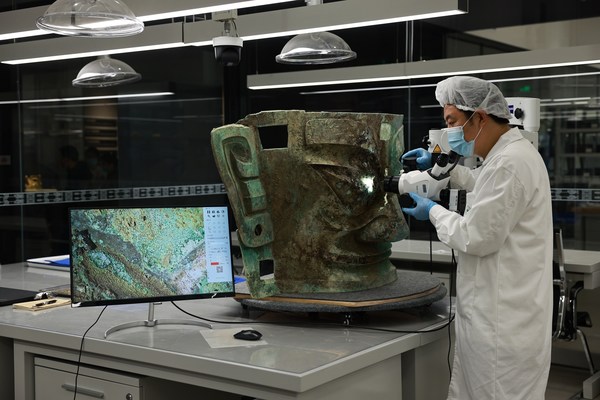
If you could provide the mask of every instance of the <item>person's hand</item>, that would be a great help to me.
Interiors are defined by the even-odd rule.
[[[404,162],[405,158],[410,157],[416,157],[416,162],[418,170],[426,170],[432,167],[432,154],[426,150],[422,148],[418,148],[411,150],[406,153],[401,157],[401,161]]]
[[[414,207],[406,207],[402,208],[403,212],[414,217],[415,219],[419,220],[424,221],[429,219],[429,213],[432,207],[437,204],[431,200],[427,198],[423,197],[411,192],[409,194],[416,204]]]

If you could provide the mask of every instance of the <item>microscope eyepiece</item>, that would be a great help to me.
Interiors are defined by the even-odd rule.
[[[409,157],[406,157],[402,158],[403,170],[406,172],[417,170],[418,166],[417,165],[417,158],[419,157],[413,156]]]
[[[384,191],[387,192],[395,193],[399,194],[399,184],[400,176],[398,175],[396,176],[389,176],[384,178],[383,183]]]

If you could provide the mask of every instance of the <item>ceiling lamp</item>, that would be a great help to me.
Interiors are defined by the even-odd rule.
[[[306,33],[297,35],[287,42],[280,54],[276,56],[276,62],[284,64],[296,64],[305,65],[328,64],[352,60],[356,58],[356,54],[343,39],[336,35],[325,31],[320,32]],[[307,5],[309,6],[322,4],[322,0],[306,0]]]
[[[141,79],[141,75],[134,70],[127,64],[119,60],[114,59],[106,55],[99,58],[87,64],[81,69],[76,78],[72,82],[73,86],[78,87],[88,87],[95,88],[113,86],[134,82]]]
[[[338,36],[329,32],[318,32],[297,35],[287,42],[280,54],[276,56],[276,62],[284,64],[327,64],[348,61],[356,58],[356,52],[352,51],[346,42]]]
[[[36,22],[38,28],[55,33],[71,36],[102,37],[117,37],[134,35],[143,32],[144,25],[125,4],[118,0],[56,0]]]

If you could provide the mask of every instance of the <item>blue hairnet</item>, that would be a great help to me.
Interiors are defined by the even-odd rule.
[[[449,104],[454,106],[463,111],[469,111],[482,110],[489,114],[510,120],[512,116],[509,112],[508,105],[503,95],[497,86],[492,83],[478,78],[467,76],[454,76],[441,81],[437,85],[435,93],[436,98],[442,107]]]

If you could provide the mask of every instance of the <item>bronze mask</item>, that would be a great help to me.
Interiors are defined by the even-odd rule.
[[[269,111],[250,115],[236,123],[212,130],[212,147],[218,169],[226,188],[236,222],[247,281],[252,296],[257,298],[284,293],[345,292],[375,288],[394,281],[397,275],[389,259],[391,243],[408,237],[408,228],[395,195],[383,192],[383,177],[399,174],[401,167],[399,159],[403,151],[402,115],[331,112],[293,111]],[[287,126],[287,147],[263,149],[259,133],[260,127]],[[273,278],[260,277],[260,264],[273,262]]]

